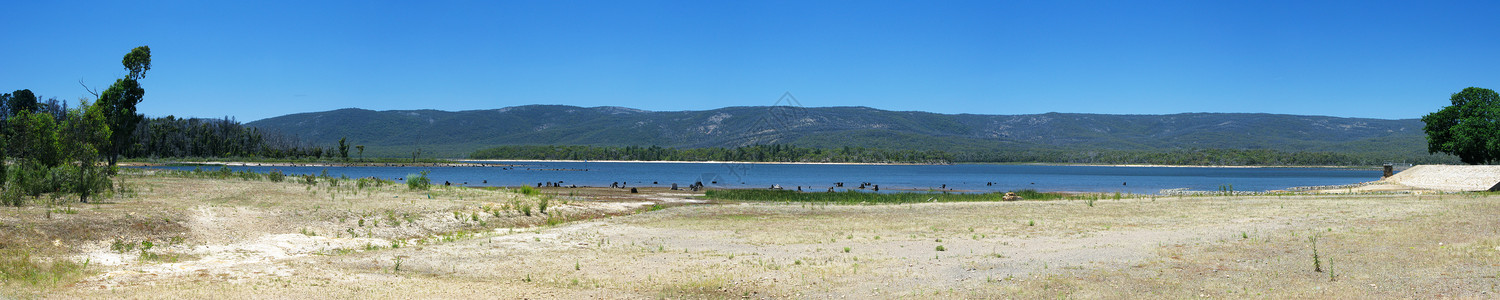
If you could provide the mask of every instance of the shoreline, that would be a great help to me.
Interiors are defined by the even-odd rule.
[[[335,163],[324,162],[310,163],[272,162],[247,162],[227,161],[215,162],[193,161],[180,161],[167,163],[121,162],[119,166],[145,167],[179,165],[237,166],[272,167],[515,167],[515,165],[455,162],[441,163],[387,163],[365,162]]]
[[[1049,166],[1105,167],[1150,168],[1223,168],[1244,169],[1277,168],[1334,169],[1345,169],[1360,170],[1379,169],[1380,166],[1323,166],[1289,165],[1264,166],[1260,165],[1174,165],[1152,164],[1097,164],[1075,163],[1006,163],[984,162],[934,163],[864,163],[842,162],[750,162],[728,161],[649,161],[627,160],[522,160],[500,159],[453,159],[447,162],[391,163],[369,162],[350,162],[346,163],[328,162],[295,163],[291,162],[210,161],[182,161],[161,163],[155,162],[122,162],[120,166],[161,166],[178,164],[187,165],[255,166],[316,167],[501,167],[517,167],[522,165],[508,163],[549,163],[554,162],[577,163],[597,162],[604,163],[655,163],[678,164],[744,164],[767,165],[877,165],[900,166],[953,165],[1004,165]]]
[[[1145,168],[1149,167],[1168,168],[1243,168],[1247,169],[1262,168],[1305,168],[1328,169],[1353,169],[1357,170],[1370,169],[1379,169],[1381,166],[1370,166],[1366,167],[1356,166],[1328,166],[1306,165],[1223,165],[1172,165],[1150,164],[1093,164],[1071,163],[1014,163],[1018,165],[1060,166],[1086,166],[1109,167],[1130,167]],[[988,164],[986,163],[973,163],[976,164]]]
[[[616,163],[670,163],[693,164],[755,164],[778,165],[950,165],[953,163],[947,164],[919,163],[850,163],[828,162],[748,162],[726,161],[647,161],[625,160],[517,160],[495,159],[463,159],[454,161],[467,162],[576,162],[580,163],[587,162]]]

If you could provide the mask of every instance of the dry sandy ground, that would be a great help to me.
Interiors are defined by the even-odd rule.
[[[569,199],[567,190],[556,190],[548,215],[523,216],[516,204],[537,204],[541,199],[510,192],[438,187],[431,192],[411,192],[400,186],[359,189],[232,179],[130,177],[138,195],[77,208],[82,212],[42,220],[40,208],[4,208],[0,225],[16,243],[41,244],[60,257],[91,261],[88,273],[55,285],[6,284],[8,296],[55,298],[951,298],[1178,298],[1201,297],[1313,298],[1495,298],[1500,279],[1500,199],[1486,195],[1323,195],[1239,197],[1164,197],[1121,200],[927,204],[852,206],[761,203],[680,204],[683,195],[632,196],[597,190]],[[113,222],[123,228],[97,227],[83,238],[58,240],[69,221]],[[109,249],[115,239],[158,241],[150,257]],[[669,208],[648,211],[647,204],[675,200]]]

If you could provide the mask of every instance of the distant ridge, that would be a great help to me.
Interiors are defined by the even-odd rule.
[[[895,149],[959,151],[1095,150],[1259,149],[1355,153],[1393,153],[1416,156],[1426,155],[1422,121],[1415,119],[1395,120],[1253,113],[1187,113],[1163,115],[1126,115],[1059,113],[1014,115],[942,114],[923,112],[881,110],[867,107],[730,107],[700,111],[650,111],[621,107],[581,107],[561,105],[528,105],[496,109],[459,111],[419,110],[374,111],[354,108],[286,115],[250,122],[249,126],[296,135],[318,145],[329,145],[346,136],[353,144],[366,145],[368,156],[406,156],[421,147],[425,156],[462,157],[475,150],[496,145],[561,145],[699,147],[726,147],[776,143],[825,148],[850,146]]]

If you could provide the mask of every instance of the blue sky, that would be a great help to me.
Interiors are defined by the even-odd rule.
[[[151,45],[154,66],[142,83],[148,92],[139,110],[150,116],[235,117],[243,122],[286,114],[347,108],[470,110],[532,104],[629,107],[665,111],[773,104],[785,92],[792,92],[804,106],[854,106],[947,113],[1020,114],[1053,112],[1159,114],[1190,112],[1257,112],[1383,118],[1416,118],[1447,105],[1448,95],[1470,86],[1500,89],[1500,2],[1376,1],[922,1],[680,1],[285,1],[19,1],[8,4],[0,27],[0,92],[27,88],[42,96],[73,101],[87,95],[78,80],[100,90],[125,73],[119,59],[134,46]]]

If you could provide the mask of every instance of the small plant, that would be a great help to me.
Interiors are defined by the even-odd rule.
[[[1096,200],[1092,199],[1086,199],[1085,201],[1088,207],[1095,207],[1095,204]]]
[[[538,205],[538,212],[542,214],[547,214],[547,209],[549,205],[550,200],[549,198],[551,197],[543,197],[539,200]]]
[[[947,250],[943,245],[939,245],[935,247],[936,251],[945,251]]]
[[[843,250],[844,253],[850,253],[852,249],[850,248],[852,247],[844,247]]]
[[[1036,224],[1034,220],[1029,220],[1027,226],[1035,226],[1035,224]]]
[[[516,205],[518,212],[522,213],[523,215],[528,217],[533,215],[532,214],[532,207],[529,203],[525,203],[517,202],[517,205]]]
[[[575,261],[575,270],[581,270],[581,265],[580,263]]]
[[[1241,236],[1242,239],[1248,239],[1248,234],[1246,232],[1242,231]]]
[[[116,239],[111,245],[111,250],[115,252],[123,254],[134,250],[136,245],[135,243],[127,243],[120,239]]]
[[[394,260],[393,271],[398,272],[401,270],[402,261],[402,257],[398,256],[394,258]]]
[[[303,178],[303,183],[309,187],[313,186],[317,184],[317,177],[310,175],[304,175]]]
[[[1319,273],[1324,272],[1322,266],[1321,260],[1319,254],[1317,250],[1317,240],[1318,236],[1314,235],[1309,237],[1308,240],[1310,241],[1312,248],[1312,256],[1314,268],[1314,271]]]
[[[285,178],[285,174],[280,171],[281,170],[273,169],[266,174],[266,178],[273,182],[283,182]]]
[[[476,212],[471,212],[470,217],[471,221],[475,222],[479,222],[480,220],[479,214]]]

